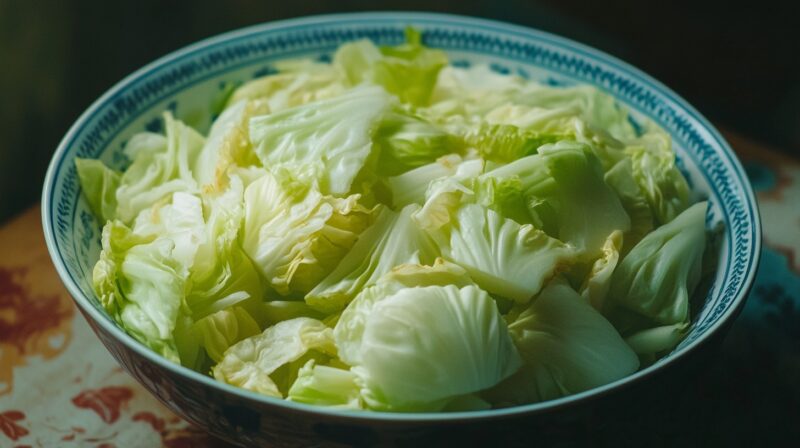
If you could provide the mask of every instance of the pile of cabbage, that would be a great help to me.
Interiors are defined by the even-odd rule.
[[[689,329],[691,296],[700,279],[706,238],[704,201],[691,205],[686,181],[677,169],[669,135],[650,122],[636,127],[613,98],[589,86],[549,87],[484,67],[455,68],[441,51],[422,46],[419,33],[409,29],[406,44],[381,48],[366,40],[341,45],[330,62],[303,60],[278,63],[277,73],[244,83],[231,92],[206,136],[165,112],[162,132],[133,135],[123,150],[131,164],[121,173],[96,160],[75,160],[85,198],[103,224],[102,250],[91,277],[101,305],[131,336],[166,358],[225,382],[257,393],[315,405],[381,411],[449,411],[483,409],[543,401],[594,388],[625,377],[673,349]]]

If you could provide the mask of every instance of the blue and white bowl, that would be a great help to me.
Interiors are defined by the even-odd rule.
[[[760,224],[753,191],[729,145],[705,118],[675,93],[647,75],[621,61],[593,49],[547,33],[498,22],[439,14],[407,13],[366,13],[311,17],[259,25],[208,39],[166,56],[128,76],[97,100],[73,125],[54,154],[43,188],[42,215],[47,246],[58,272],[83,314],[110,352],[141,383],[177,414],[223,438],[250,445],[371,444],[412,443],[415,439],[475,442],[477,434],[494,434],[494,440],[514,441],[514,435],[531,434],[530,442],[541,441],[542,432],[530,433],[554,416],[599,400],[593,398],[613,396],[681,361],[714,336],[720,336],[742,306],[753,281],[760,254]],[[165,108],[202,131],[209,127],[211,104],[218,99],[229,82],[245,81],[272,72],[272,64],[280,59],[306,57],[326,60],[341,43],[365,37],[386,45],[402,43],[408,24],[423,30],[425,44],[445,50],[455,65],[487,63],[498,72],[515,74],[555,85],[592,84],[614,96],[632,111],[632,120],[653,119],[672,135],[680,166],[696,196],[709,198],[708,228],[724,226],[717,273],[687,337],[670,355],[632,375],[597,389],[551,401],[499,410],[437,414],[346,413],[266,397],[221,383],[162,358],[131,338],[105,313],[91,289],[91,272],[100,250],[100,227],[81,195],[73,158],[79,157],[99,158],[112,167],[124,168],[123,144],[136,132],[160,130],[160,115]],[[560,422],[575,428],[573,419]]]

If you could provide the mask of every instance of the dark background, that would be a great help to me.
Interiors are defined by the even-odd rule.
[[[724,2],[615,0],[595,1],[559,0],[478,2],[471,0],[386,1],[379,4],[374,1],[317,0],[312,2],[236,0],[221,2],[195,0],[111,2],[94,0],[30,1],[0,0],[0,221],[37,202],[47,162],[67,128],[92,101],[126,75],[150,61],[197,40],[240,27],[272,20],[320,13],[374,10],[430,10],[490,18],[526,25],[566,36],[613,54],[641,68],[677,91],[719,126],[800,156],[800,15],[790,3],[763,0],[739,6]]]

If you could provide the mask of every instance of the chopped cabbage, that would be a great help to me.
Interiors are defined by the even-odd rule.
[[[76,172],[88,207],[102,225],[101,252],[91,274],[98,302],[126,333],[165,358],[237,387],[289,401],[349,411],[431,412],[474,411],[554,399],[615,382],[672,350],[691,329],[691,298],[700,282],[706,248],[705,203],[691,204],[687,181],[678,169],[669,134],[650,121],[634,126],[628,111],[605,92],[590,86],[553,87],[497,72],[482,64],[466,69],[450,66],[445,52],[424,46],[421,32],[408,28],[404,44],[380,47],[368,40],[348,41],[333,53],[331,62],[304,59],[273,62],[268,74],[241,84],[229,84],[208,111],[214,122],[200,133],[177,118],[186,114],[179,108],[163,115],[163,133],[141,132],[129,138],[122,152],[131,164],[121,172],[97,160],[76,158]]]

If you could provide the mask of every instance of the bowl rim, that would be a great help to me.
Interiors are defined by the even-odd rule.
[[[325,14],[267,22],[237,29],[203,39],[162,56],[130,74],[107,90],[86,109],[73,124],[60,142],[50,161],[44,183],[41,204],[43,230],[48,251],[58,274],[73,299],[84,314],[129,349],[151,362],[180,376],[245,400],[276,406],[284,411],[362,423],[372,422],[391,423],[443,423],[468,422],[544,413],[560,410],[621,390],[678,363],[703,345],[722,327],[732,322],[741,310],[753,284],[761,256],[761,222],[754,191],[739,160],[727,142],[710,122],[684,99],[657,80],[626,62],[599,50],[564,37],[530,27],[499,21],[461,15],[425,12],[387,11]],[[58,253],[54,230],[50,222],[51,200],[56,172],[70,146],[70,142],[84,124],[111,98],[136,80],[147,77],[148,73],[158,68],[170,65],[174,60],[216,44],[221,44],[236,38],[312,24],[334,24],[340,21],[353,19],[392,21],[408,24],[417,21],[437,22],[443,25],[486,28],[501,33],[512,32],[523,38],[546,43],[577,52],[611,66],[616,71],[645,84],[649,88],[671,101],[699,124],[721,148],[721,156],[725,156],[731,164],[732,172],[739,176],[745,206],[751,206],[754,238],[751,263],[739,290],[724,313],[699,336],[678,352],[663,361],[644,368],[628,376],[602,386],[553,400],[505,408],[478,411],[397,413],[368,411],[345,411],[265,396],[221,382],[193,370],[171,362],[147,348],[110,321],[82,292],[69,274]]]

